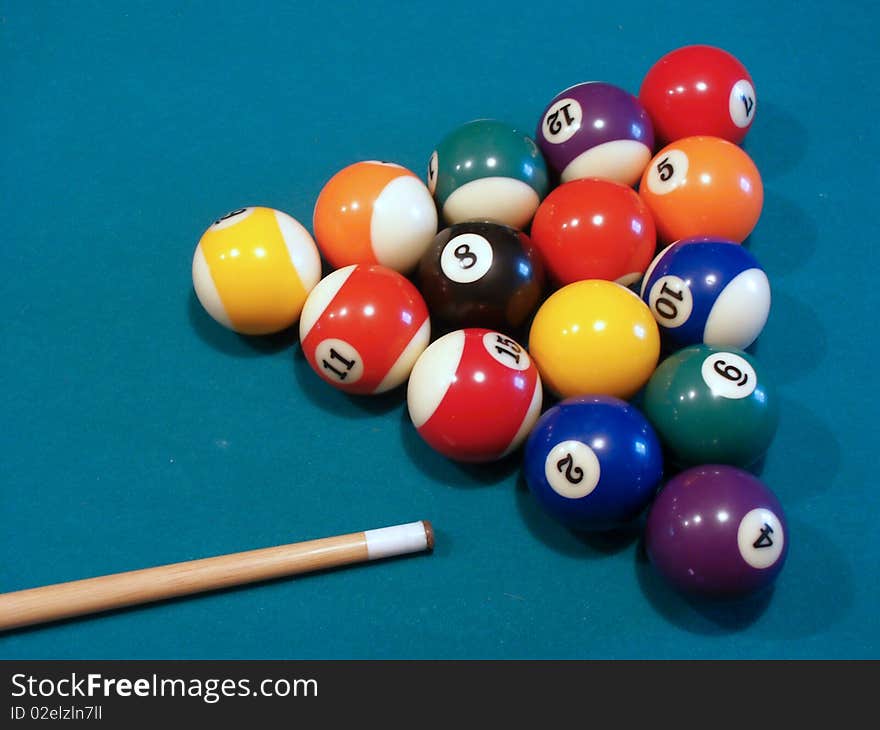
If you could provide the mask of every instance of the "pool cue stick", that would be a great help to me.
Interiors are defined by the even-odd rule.
[[[395,526],[155,567],[0,594],[0,631],[208,591],[405,554],[432,550],[434,542],[433,529],[427,520]]]

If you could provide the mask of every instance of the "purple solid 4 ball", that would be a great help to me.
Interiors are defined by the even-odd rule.
[[[632,186],[639,180],[653,153],[654,135],[650,118],[636,97],[619,87],[603,82],[587,82],[570,87],[557,94],[544,111],[538,125],[536,140],[548,164],[560,177],[561,182],[591,177],[606,179]]]
[[[781,505],[773,493],[759,480],[748,472],[730,466],[704,465],[686,470],[669,481],[656,497],[648,515],[645,536],[645,546],[649,559],[661,575],[678,589],[686,593],[716,598],[731,598],[747,595],[768,587],[781,571],[788,552],[789,536]]]

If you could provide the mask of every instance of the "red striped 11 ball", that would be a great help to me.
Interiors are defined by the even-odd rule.
[[[421,436],[432,448],[452,459],[468,462],[487,462],[501,458],[519,446],[528,434],[540,414],[542,402],[542,385],[537,369],[524,348],[505,334],[480,328],[470,328],[449,333],[431,344],[419,358],[413,368],[407,391],[407,403],[411,420]]]
[[[402,274],[378,265],[352,265],[333,272],[319,282],[306,300],[300,320],[300,342],[306,358],[312,368],[323,380],[341,390],[355,394],[373,394],[387,391],[403,383],[408,376],[416,360],[425,349],[430,339],[430,323],[426,305],[418,290]]]

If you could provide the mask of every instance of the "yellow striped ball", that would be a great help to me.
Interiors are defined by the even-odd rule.
[[[242,334],[259,335],[279,332],[293,325],[298,319],[307,296],[321,278],[321,262],[317,248],[309,232],[295,219],[280,211],[264,207],[248,207],[231,212],[215,221],[203,234],[195,251],[192,268],[193,285],[199,301],[212,318],[226,327]]]

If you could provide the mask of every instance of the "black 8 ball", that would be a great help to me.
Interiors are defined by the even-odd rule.
[[[425,298],[436,332],[471,327],[480,327],[512,334],[520,333],[540,302],[544,281],[543,268],[527,236],[514,228],[490,222],[465,222],[447,228],[439,233],[421,259],[417,274],[417,284]]]

